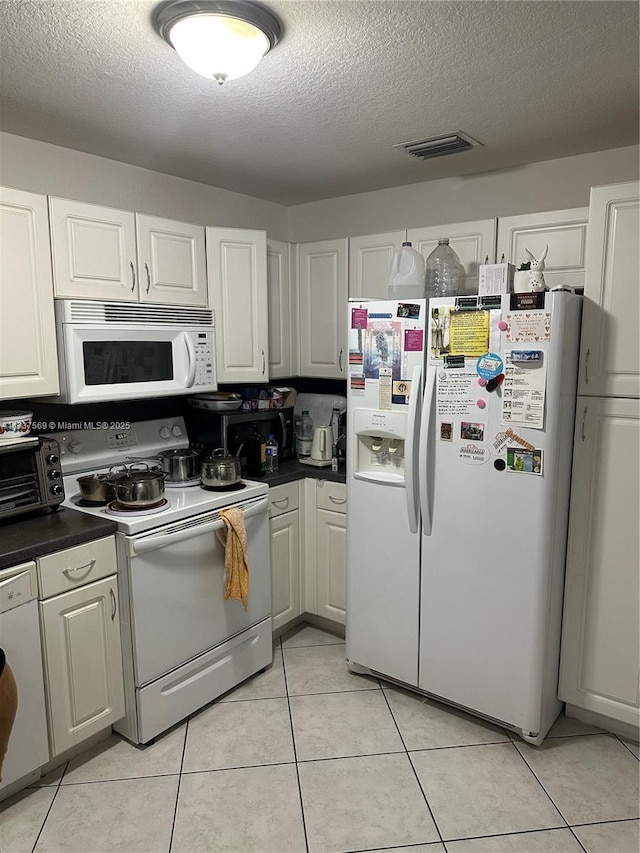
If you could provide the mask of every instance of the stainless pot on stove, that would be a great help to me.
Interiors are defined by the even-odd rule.
[[[82,500],[92,503],[101,504],[107,503],[115,499],[115,490],[113,485],[107,478],[108,475],[92,475],[80,476],[76,479],[79,487]]]
[[[107,481],[113,486],[117,502],[126,507],[148,507],[159,503],[164,498],[165,484],[165,473],[157,468],[151,468],[147,467],[143,470],[139,470],[132,466],[123,470],[105,475]]]
[[[241,482],[241,464],[239,458],[225,453],[224,448],[218,448],[212,452],[211,456],[204,458],[201,465],[201,477],[203,485],[210,488],[220,488],[230,486]]]
[[[157,457],[161,464],[167,481],[174,483],[185,482],[199,479],[201,474],[200,465],[200,456],[197,451],[189,449],[169,449],[169,450],[159,452]]]

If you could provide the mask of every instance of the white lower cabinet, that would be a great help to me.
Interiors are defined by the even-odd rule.
[[[305,579],[305,611],[344,625],[346,620],[346,484],[325,480],[307,480],[306,494],[309,519],[305,522]]]
[[[636,731],[640,723],[640,668],[638,639],[640,635],[638,551],[638,520],[640,513],[638,482],[640,435],[640,404],[638,400],[578,397],[566,577],[559,697],[570,705],[601,717],[601,726],[610,721],[633,726]]]
[[[40,619],[42,632],[45,679],[51,758],[105,729],[124,715],[124,696],[114,539],[110,537],[38,559],[38,568],[41,597],[61,589],[68,590],[40,602]],[[113,573],[106,577],[100,577],[110,566]],[[101,579],[92,582],[93,576]]]
[[[273,630],[277,630],[301,614],[301,598],[300,594],[301,582],[299,485],[298,481],[270,488],[269,494],[271,577],[272,611]]]

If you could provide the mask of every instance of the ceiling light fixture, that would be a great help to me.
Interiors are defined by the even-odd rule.
[[[244,76],[256,67],[262,58],[280,40],[282,33],[281,24],[271,12],[259,4],[242,0],[180,0],[164,4],[157,9],[154,15],[154,24],[158,32],[176,51],[182,60],[195,72],[208,79],[215,79],[219,84]]]

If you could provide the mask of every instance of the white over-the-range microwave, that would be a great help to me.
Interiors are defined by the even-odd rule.
[[[207,392],[217,390],[215,352],[215,331],[213,310],[185,306],[108,302],[70,299],[60,299],[55,304],[61,402],[72,403],[102,402]]]

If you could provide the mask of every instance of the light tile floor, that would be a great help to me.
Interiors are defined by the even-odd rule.
[[[273,666],[199,712],[146,749],[137,749],[115,735],[0,806],[0,850],[4,853],[59,851],[69,852],[226,853],[333,853],[363,850],[448,853],[638,853],[640,842],[638,783],[640,766],[637,745],[572,720],[561,717],[541,748],[532,747],[495,726],[370,678],[347,672],[343,640],[306,625],[275,646]]]

